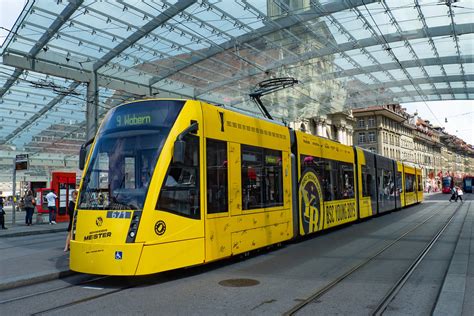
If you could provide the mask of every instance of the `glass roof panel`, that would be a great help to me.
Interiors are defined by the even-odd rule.
[[[399,42],[394,45],[391,45],[392,51],[398,59],[398,60],[403,61],[408,60],[412,60],[413,58],[412,53],[411,55],[410,51],[403,43]]]
[[[392,102],[393,94],[402,95],[395,100],[433,100],[441,98],[435,93],[442,92],[444,98],[452,98],[435,53],[446,61],[447,80],[457,80],[450,85],[456,92],[455,98],[466,98],[454,38],[450,36],[451,18],[447,13],[449,8],[443,3],[407,0],[367,1],[357,8],[341,10],[330,15],[305,21],[318,10],[314,6],[325,9],[352,5],[351,1],[285,1],[247,0],[199,1],[192,3],[153,29],[145,28],[181,3],[177,1],[98,1],[86,0],[75,9],[75,1],[32,1],[27,5],[30,11],[16,26],[17,34],[5,50],[16,51],[18,61],[10,56],[7,63],[28,68],[25,57],[34,51],[37,59],[46,64],[42,69],[59,77],[24,71],[14,85],[9,86],[8,79],[16,73],[12,67],[0,67],[0,88],[5,85],[7,89],[0,101],[0,111],[3,121],[1,137],[7,137],[9,144],[34,150],[46,150],[53,142],[66,144],[66,131],[75,130],[85,137],[85,85],[73,81],[86,81],[90,71],[99,68],[99,117],[103,116],[106,110],[133,96],[149,94],[151,84],[153,92],[165,92],[232,105],[256,112],[255,106],[249,101],[248,94],[261,80],[290,75],[301,81],[299,85],[264,98],[271,112],[289,120],[371,103]],[[473,53],[474,28],[465,27],[468,33],[458,36],[461,57],[471,61]],[[465,10],[466,2],[452,3],[456,25],[472,23],[472,8]],[[423,20],[415,4],[420,3],[420,9],[429,27],[439,26],[443,36],[434,37],[435,51],[423,29]],[[409,82],[400,64],[419,85],[421,97]],[[474,63],[462,64],[466,75],[474,74]],[[58,14],[74,9],[70,18],[62,21]],[[78,139],[72,149],[61,149],[68,153],[77,152]],[[430,78],[417,66],[421,63],[428,65],[424,67]],[[400,37],[399,30],[409,39],[408,44]],[[466,85],[472,89],[474,82],[469,80]],[[59,32],[53,32],[52,26],[59,27]],[[382,32],[384,37],[374,37]],[[35,44],[41,49],[36,53]],[[72,92],[66,89],[75,86]]]
[[[397,80],[406,80],[407,78],[405,74],[404,74],[402,70],[394,69],[396,70],[388,70],[389,73]]]
[[[398,31],[392,22],[390,21],[384,8],[381,4],[377,3],[372,3],[367,5],[360,8],[359,9],[362,14],[365,18],[369,25],[375,30],[376,34],[381,34],[379,33],[386,34],[395,33]],[[368,25],[364,24],[364,28],[368,29]],[[371,32],[366,38],[372,36]]]
[[[390,3],[389,7],[390,7],[392,13],[396,21],[399,25],[402,31],[407,31],[421,29],[423,25],[418,16],[418,12],[414,6],[413,1],[409,0],[405,0],[401,1],[397,1],[396,3]]]
[[[444,3],[432,3],[430,4],[422,5],[421,8],[427,24],[429,28],[440,26],[451,25],[451,20],[447,13],[447,8]]]
[[[418,67],[411,67],[413,68],[408,68],[406,69],[409,74],[414,78],[424,78],[425,76],[422,70]]]
[[[391,81],[391,78],[386,74],[388,73],[380,71],[378,72],[372,72],[372,75],[376,77],[379,81],[383,82],[387,82]]]
[[[418,86],[423,90],[425,90],[432,89],[432,88],[431,84],[419,84]]]
[[[408,41],[411,46],[415,52],[418,58],[422,59],[427,58],[431,58],[435,57],[435,55],[427,39],[423,38],[424,39],[410,40]]]
[[[448,76],[449,75],[455,75],[460,73],[460,66],[456,64],[450,64],[448,65],[444,65],[444,68]]]
[[[435,87],[438,89],[446,89],[448,88],[448,84],[444,82],[436,82],[438,83],[434,83]]]
[[[471,54],[471,56],[474,52],[474,43],[473,45],[474,39],[474,34],[463,34],[459,36],[458,37],[458,38],[460,49],[461,54]],[[474,13],[473,15],[470,17],[474,17]]]
[[[454,88],[463,88],[464,86],[465,85],[461,82],[450,82],[451,87]]]
[[[347,53],[351,58],[361,66],[363,67],[373,65],[373,61],[365,54],[364,54],[359,50],[348,51]]]
[[[424,68],[430,76],[439,76],[443,75],[442,71],[440,66],[436,65],[437,66],[424,66]]]
[[[474,74],[474,63],[464,63],[463,66],[464,66],[464,70],[466,74]]]

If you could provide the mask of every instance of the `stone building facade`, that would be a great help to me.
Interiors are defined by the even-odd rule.
[[[414,164],[422,168],[423,177],[426,179],[425,188],[439,189],[442,177],[446,175],[452,175],[459,183],[464,175],[474,175],[474,151],[473,147],[457,137],[447,133],[441,128],[435,127],[428,121],[422,119],[415,114],[410,116],[400,105],[394,104],[353,109],[352,113],[355,119],[353,144],[357,146],[367,149],[387,157]]]

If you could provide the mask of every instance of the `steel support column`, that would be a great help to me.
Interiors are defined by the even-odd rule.
[[[86,116],[86,140],[90,139],[95,136],[98,128],[98,92],[97,77],[97,73],[94,71],[88,83],[86,101],[87,99]]]

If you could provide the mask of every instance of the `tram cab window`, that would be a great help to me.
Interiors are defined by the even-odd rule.
[[[228,212],[228,179],[227,142],[210,139],[206,139],[207,183],[207,211],[209,214],[214,213]]]
[[[283,206],[283,183],[282,168],[281,164],[282,160],[282,152],[258,147],[242,145],[241,149],[242,173],[241,171],[242,181],[242,206],[243,210],[255,209],[268,207]]]
[[[184,163],[177,163],[171,162],[163,185],[161,189],[159,198],[156,207],[157,210],[161,210],[196,219],[200,219],[200,213],[199,204],[200,200],[199,181],[199,137],[189,134],[184,137],[186,144]]]

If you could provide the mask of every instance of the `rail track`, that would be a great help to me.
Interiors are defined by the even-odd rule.
[[[349,269],[337,277],[332,281],[316,291],[311,295],[284,313],[285,316],[295,315],[309,304],[315,301],[336,287],[336,286],[375,259],[402,240],[409,234],[419,228],[443,210],[440,209],[421,222],[407,230],[397,238],[385,246],[367,259]],[[462,204],[459,204],[443,225],[437,231],[430,241],[426,245],[402,276],[398,280],[395,284],[383,297],[378,303],[373,310],[372,315],[381,315],[415,270],[417,266],[421,263],[430,250],[436,243],[442,235],[462,206]],[[458,239],[461,233],[460,230],[458,237]]]

